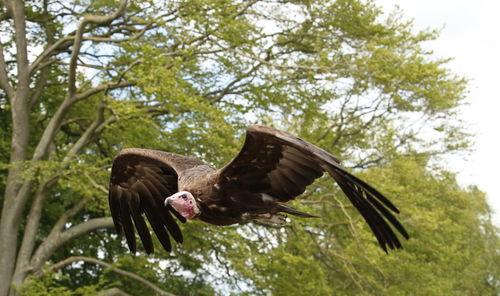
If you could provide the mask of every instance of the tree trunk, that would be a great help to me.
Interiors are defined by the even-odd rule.
[[[77,62],[86,25],[91,23],[96,24],[107,24],[123,14],[127,5],[127,1],[122,1],[120,7],[110,14],[101,16],[91,15],[86,15],[81,22],[75,35],[61,40],[47,47],[33,63],[29,65],[26,25],[26,18],[24,12],[24,3],[20,0],[11,0],[6,2],[7,11],[4,17],[13,19],[15,35],[17,74],[12,85],[9,81],[9,75],[2,44],[0,44],[0,87],[6,94],[10,104],[12,119],[12,129],[9,168],[6,182],[0,222],[0,296],[17,294],[12,285],[19,286],[23,283],[29,269],[34,267],[27,264],[35,263],[39,269],[55,250],[67,241],[87,232],[112,225],[111,220],[107,218],[97,219],[78,225],[67,230],[57,229],[52,236],[47,238],[37,251],[33,253],[33,238],[36,233],[31,228],[23,237],[23,243],[18,255],[18,244],[19,230],[28,199],[31,195],[32,181],[23,179],[22,175],[27,157],[29,133],[30,108],[41,93],[41,89],[35,90],[30,101],[30,80],[39,65],[45,61],[65,41],[73,40],[68,76],[68,90],[65,99],[51,118],[34,150],[32,161],[39,161],[45,157],[55,135],[59,129],[63,118],[74,103],[106,90],[129,86],[133,83],[118,81],[114,83],[109,83],[78,93],[76,86]],[[75,144],[69,154],[74,154],[81,150],[95,133],[102,129],[107,122],[103,122],[103,118],[98,118],[81,140]],[[34,219],[30,225],[37,225],[44,198],[39,202],[34,204],[27,220]],[[46,188],[42,188],[41,195],[45,195]]]
[[[18,231],[21,220],[23,208],[30,191],[30,184],[26,183],[22,184],[20,175],[23,169],[23,163],[26,159],[26,153],[28,144],[29,122],[28,97],[29,91],[29,77],[25,20],[23,3],[19,0],[13,0],[6,3],[12,15],[16,36],[17,82],[16,90],[12,93],[10,98],[12,118],[12,132],[10,162],[11,167],[9,168],[0,223],[0,273],[0,295],[6,295],[9,289],[16,258]]]

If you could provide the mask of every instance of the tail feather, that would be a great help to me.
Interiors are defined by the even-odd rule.
[[[278,207],[278,211],[290,214],[296,216],[308,218],[320,218],[322,217],[311,214],[299,211],[290,207],[289,207],[282,204]]]

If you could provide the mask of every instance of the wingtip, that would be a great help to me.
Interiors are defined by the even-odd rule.
[[[149,245],[150,244],[144,244],[143,242],[143,245],[145,249],[145,251],[148,255],[154,253],[154,248],[153,244]]]
[[[389,254],[389,249],[392,251],[390,252],[397,251],[395,252],[403,250],[404,248],[400,241],[398,240],[395,242],[390,243],[392,244],[387,243],[387,242],[382,245],[380,242],[380,245],[386,254]],[[409,239],[409,235],[408,237],[405,236],[406,239]],[[387,250],[387,245],[390,248],[388,249]]]
[[[175,235],[172,234],[172,236],[177,243],[182,244],[184,243],[184,238],[182,232],[179,232],[178,236],[177,234]]]
[[[181,243],[182,245],[183,241],[183,237],[181,232],[180,235],[175,235],[171,233],[172,235],[172,236],[177,243]]]

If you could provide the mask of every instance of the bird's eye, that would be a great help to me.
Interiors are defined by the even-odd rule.
[[[181,195],[181,196],[185,201],[187,199],[187,195],[185,194]]]

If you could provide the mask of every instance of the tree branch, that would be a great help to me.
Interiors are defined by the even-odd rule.
[[[214,91],[210,93],[206,94],[206,96],[209,96],[214,95],[218,92],[220,93],[216,96],[210,99],[211,104],[212,103],[216,103],[223,99],[225,95],[232,93],[237,89],[249,84],[253,79],[254,78],[250,79],[250,81],[237,85],[236,84],[244,79],[249,77],[262,66],[262,63],[257,63],[257,64],[247,71],[227,84],[225,88],[221,90]]]
[[[60,39],[56,42],[45,48],[45,49],[36,59],[31,65],[30,70],[30,75],[46,65],[44,62],[47,58],[62,50],[69,48],[73,44],[74,44],[77,32],[71,32],[66,36]],[[113,38],[105,36],[81,36],[82,41],[88,41],[119,43],[135,40],[141,37],[148,30],[156,27],[153,22],[150,23],[145,25],[143,29],[140,30],[136,33],[129,37],[125,38]],[[63,63],[68,65],[70,63]]]
[[[19,264],[18,267],[24,269],[19,271],[19,274],[25,273],[28,258],[31,256],[33,248],[35,235],[41,215],[41,210],[43,207],[43,202],[45,199],[46,191],[58,178],[62,169],[48,182],[45,183],[35,198],[34,202],[30,211],[27,222],[30,227],[28,227],[25,233],[21,250],[24,250],[25,259],[17,259],[27,261],[23,264]],[[85,146],[86,146],[98,129],[99,133],[102,130],[104,121],[104,105],[99,107],[96,118],[70,150],[62,162],[67,162],[72,156],[76,154]],[[88,197],[81,199],[74,207],[63,214],[54,226],[47,239],[54,238],[58,238],[55,240],[62,240],[61,244],[65,242],[65,237],[68,235],[59,235],[66,222],[77,213],[82,210],[85,204],[88,200]],[[54,248],[59,247],[56,244]]]
[[[54,51],[60,49],[69,47],[74,39],[74,36],[67,36],[65,37],[60,39],[56,42],[47,47],[35,60],[31,65],[29,71],[31,76],[35,71],[39,69],[38,66],[48,57],[52,55]]]
[[[154,28],[153,23],[148,23],[150,24],[145,25],[143,29],[142,29],[137,33],[129,37],[123,38],[114,38],[102,36],[89,36],[83,37],[83,40],[88,40],[100,42],[104,42],[117,43],[126,42],[136,40],[142,36],[143,36],[146,31],[152,28]]]
[[[303,70],[319,71],[328,72],[333,70],[329,67],[311,66],[305,66],[296,64],[294,65],[278,64],[251,54],[245,52],[234,48],[227,48],[227,50],[236,54],[250,59],[261,63],[272,67],[280,69]],[[218,45],[222,47],[222,45],[217,42],[216,42]]]
[[[40,218],[42,213],[43,204],[47,196],[48,189],[57,181],[57,176],[52,178],[40,185],[36,193],[28,215],[21,245],[17,257],[16,265],[12,280],[13,286],[20,286],[25,277],[33,250],[39,225]]]
[[[71,55],[70,60],[68,82],[68,93],[71,98],[76,92],[76,77],[77,59],[79,55],[83,40],[83,35],[85,27],[88,23],[101,24],[106,24],[121,16],[125,11],[128,2],[127,0],[123,0],[119,8],[114,12],[108,15],[103,16],[93,15],[86,15],[83,19],[78,28],[76,32]]]
[[[103,186],[99,184],[86,172],[84,172],[84,174],[88,180],[89,180],[93,187],[99,190],[107,195],[108,193],[108,189]]]
[[[111,217],[103,217],[99,218],[95,218],[79,224],[70,228],[63,232],[62,232],[61,236],[60,245],[70,240],[78,237],[85,234],[98,229],[109,228],[113,228],[114,224]],[[69,212],[67,216],[71,216],[77,213],[78,211],[77,207],[81,205],[77,205],[73,208],[73,212]]]
[[[114,287],[115,288],[112,288],[102,291],[99,292],[98,296],[132,296],[132,295],[125,292],[118,288]]]
[[[31,256],[33,248],[33,242],[29,243],[35,236],[41,214],[41,210],[43,206],[43,202],[45,198],[45,189],[51,186],[58,178],[61,172],[66,166],[64,165],[51,180],[45,184],[41,191],[43,194],[37,194],[37,195],[30,211],[27,222],[30,227],[28,227],[25,233],[25,239],[27,240],[26,253],[27,257]],[[78,153],[81,149],[87,145],[91,138],[95,135],[96,131],[102,131],[104,121],[104,105],[100,106],[95,120],[87,129],[70,150],[63,160],[63,163],[68,161],[73,156]],[[82,210],[89,198],[86,197],[81,200],[72,208],[64,213],[56,223],[52,229],[47,239],[50,240],[50,238],[65,239],[64,235],[60,235],[61,231],[68,220]],[[25,244],[25,243],[23,239],[23,244],[21,248],[22,250]],[[22,265],[27,266],[27,263]]]
[[[80,225],[84,224],[88,227],[94,225],[88,221],[95,221],[99,222],[99,220],[90,220],[61,233],[61,231],[68,220],[82,210],[88,200],[88,197],[84,197],[72,208],[64,213],[55,224],[52,229],[46,240],[48,242],[53,242],[47,244],[54,250],[47,252],[48,256],[56,249],[67,241],[75,236],[80,235],[80,232],[84,231],[88,228],[79,228]],[[99,107],[96,118],[73,146],[63,160],[63,162],[67,162],[71,157],[75,155],[84,147],[88,144],[97,131],[100,132],[108,121],[104,121],[104,105]],[[38,222],[40,219],[40,211],[36,211],[36,208],[42,208],[43,199],[36,198],[32,208],[38,215],[33,215],[28,218],[28,224],[32,221]],[[66,166],[65,164],[54,178],[56,181],[60,173]],[[33,227],[33,229],[37,229],[37,227]],[[34,257],[36,257],[37,250]],[[107,225],[106,223],[101,225]],[[32,246],[30,251],[32,251]]]
[[[99,265],[103,267],[103,268],[107,268],[116,273],[127,277],[137,281],[143,284],[151,289],[159,295],[164,296],[177,296],[173,294],[165,291],[160,288],[151,282],[131,272],[121,269],[103,261],[94,258],[81,256],[73,256],[52,265],[52,266],[48,267],[47,271],[52,271],[63,267],[74,262],[81,261],[87,262]]]
[[[99,86],[74,95],[73,97],[66,97],[61,104],[58,109],[52,117],[49,123],[45,129],[41,138],[37,146],[33,155],[32,160],[35,161],[42,159],[46,153],[48,146],[52,140],[55,134],[59,128],[63,118],[68,110],[74,103],[78,101],[89,97],[93,95],[106,90],[120,88],[135,85],[135,82],[123,82],[107,83]]]
[[[85,131],[64,157],[63,162],[65,162],[78,153],[82,148],[86,146],[95,134],[96,129],[104,122],[104,112],[105,108],[104,104],[100,104],[102,105],[98,107],[96,118],[92,123]]]
[[[29,102],[29,109],[31,110],[35,103],[37,102],[41,95],[47,83],[48,77],[48,69],[46,68],[42,68],[40,74],[40,76],[35,87],[35,90]]]
[[[130,86],[132,86],[136,84],[135,82],[123,82],[119,83],[107,83],[85,91],[81,93],[76,94],[74,97],[74,101],[78,101],[86,98],[103,91]]]
[[[62,232],[56,230],[54,226],[53,230],[40,246],[37,249],[30,262],[29,270],[32,270],[37,273],[43,265],[58,248],[67,242],[80,236],[98,229],[115,227],[111,217],[103,217],[101,218],[95,218],[76,225]],[[61,217],[57,224],[58,228],[60,227],[61,221],[65,221],[81,207],[84,202],[82,201],[65,214],[65,217]],[[61,226],[65,226],[63,222]]]
[[[104,106],[100,106],[98,110],[96,118],[92,124],[88,127],[84,133],[79,139],[73,146],[65,157],[62,163],[69,161],[70,158],[79,152],[82,148],[86,146],[92,137],[98,132],[102,131],[103,125],[110,122],[110,120],[104,121]],[[40,218],[42,205],[44,200],[45,194],[46,189],[51,187],[59,177],[62,170],[67,166],[63,165],[63,167],[49,180],[45,183],[40,186],[39,192],[44,194],[37,194],[32,205],[29,216],[27,222],[29,226],[31,220],[38,221]],[[38,228],[37,224],[27,228],[27,230],[32,229],[36,230]],[[32,236],[34,237],[34,233]]]

